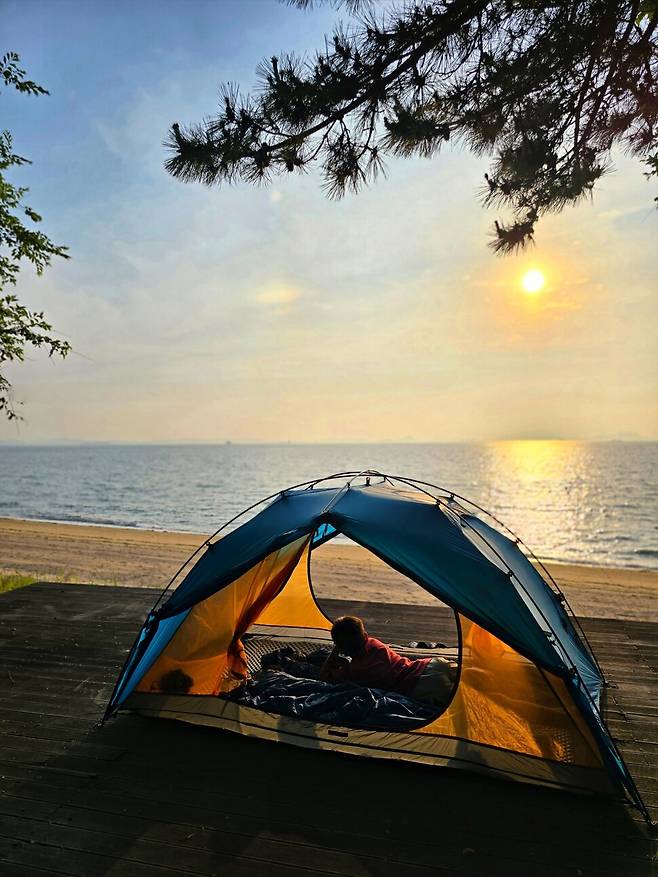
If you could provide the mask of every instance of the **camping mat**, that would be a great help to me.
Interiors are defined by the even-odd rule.
[[[279,649],[285,646],[289,646],[302,656],[306,656],[323,646],[331,645],[331,642],[324,639],[312,638],[300,638],[276,636],[271,636],[260,634],[247,634],[243,639],[249,674],[252,675],[260,670],[263,656]],[[430,657],[441,657],[458,662],[458,650],[454,647],[440,647],[433,649],[415,649],[395,644],[390,645],[398,654],[412,659]]]
[[[243,640],[246,654],[249,674],[252,675],[260,670],[263,657],[285,646],[289,646],[297,653],[305,657],[328,643],[315,639],[311,640],[301,639],[293,639],[278,637],[270,637],[256,634],[245,636]]]

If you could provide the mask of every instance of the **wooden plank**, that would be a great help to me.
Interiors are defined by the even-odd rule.
[[[231,789],[231,797],[244,796],[246,807],[275,800],[279,808],[300,811],[296,818],[300,820],[307,808],[325,811],[326,806],[340,814],[344,808],[344,792],[334,790],[337,775],[345,780],[356,769],[359,783],[363,782],[382,803],[372,809],[375,826],[387,825],[390,821],[391,772],[375,762],[353,766],[353,759],[333,759],[322,753],[312,753],[221,735],[219,742],[215,732],[197,733],[176,723],[139,721],[126,716],[121,725],[142,725],[142,749],[137,747],[134,758],[127,757],[116,764],[96,765],[105,788],[108,784],[122,794],[168,797],[186,794],[188,803],[200,799],[209,807],[216,798],[207,794],[209,789],[226,787]],[[581,827],[600,827],[607,811],[593,805],[591,799],[576,799],[572,796],[513,786],[506,788],[504,800],[500,800],[500,783],[485,783],[457,772],[424,770],[408,764],[394,769],[393,781],[400,784],[419,807],[428,806],[429,816],[417,814],[414,819],[431,830],[437,800],[462,800],[465,811],[473,810],[472,795],[478,798],[477,810],[489,824],[503,814],[505,822],[516,826],[519,832],[531,830],[536,818],[534,812],[516,813],[520,803],[534,798],[540,808],[555,806],[557,814],[545,815],[545,823],[553,833],[563,820],[562,807],[581,818]],[[168,789],[165,793],[151,777],[151,763],[163,763],[163,751],[181,751],[187,741],[198,757],[191,753],[181,765],[169,765],[167,772]],[[218,743],[223,739],[230,751],[212,770],[206,765],[208,748],[217,746],[218,754],[225,748]],[[250,783],[248,792],[240,786],[248,764]],[[80,768],[85,765],[78,759],[61,763]],[[607,829],[619,824],[618,817],[612,814]],[[313,776],[314,784],[310,789],[304,786],[307,776]],[[148,751],[154,760],[150,763],[144,757]],[[322,803],[317,800],[318,790],[322,790]],[[360,831],[367,830],[360,817]],[[172,725],[172,729],[158,729],[163,725]],[[226,808],[227,802],[222,800],[221,807]]]
[[[0,860],[3,870],[3,877],[7,873],[20,873],[19,868],[24,868],[28,874],[43,872],[65,875],[72,877],[104,877],[111,875],[126,877],[179,877],[181,871],[127,860],[121,857],[102,855],[67,849],[51,843],[42,843],[32,838],[28,840],[17,838],[13,836],[0,836]],[[191,877],[194,872],[186,871]]]
[[[217,867],[217,858],[265,863],[277,870],[287,867],[296,872],[364,877],[379,874],[388,867],[386,856],[365,855],[363,851],[357,856],[327,847],[315,848],[306,837],[290,832],[287,838],[238,834],[210,828],[168,824],[132,815],[98,813],[73,807],[62,807],[47,818],[48,831],[54,831],[54,838],[90,851],[108,852],[130,843],[130,855],[150,863],[213,874]],[[19,816],[5,818],[16,832],[34,824],[34,819]],[[430,877],[432,871],[425,867],[405,862],[405,872],[416,877]],[[3,817],[0,815],[0,831],[3,831]],[[438,870],[443,863],[437,861],[435,866]]]
[[[182,826],[186,831],[200,822],[205,826],[241,834],[265,833],[285,837],[290,837],[290,828],[284,820],[285,813],[280,809],[270,820],[252,812],[235,815],[222,808],[177,802],[175,806],[168,801],[134,798],[127,794],[103,791],[102,795],[91,789],[73,792],[36,784],[30,785],[4,782],[2,787],[6,797],[17,795],[19,801],[27,795],[44,807],[50,802],[79,809],[92,810],[96,813],[110,813]],[[378,850],[386,849],[390,841],[395,841],[397,859],[401,861],[406,847],[406,861],[418,860],[419,850],[417,837],[410,838],[408,828],[394,836],[388,830],[380,833],[378,842],[374,845],[363,831],[354,836],[335,828],[336,816],[332,818],[328,810],[315,814],[317,824],[310,826],[302,816],[296,829],[317,846],[325,846],[361,854],[373,854],[373,847]],[[494,818],[484,830],[475,833],[470,825],[467,831],[461,824],[451,825],[449,837],[441,838],[441,848],[445,852],[454,848],[457,854],[461,847],[478,837],[478,843],[491,845],[499,835]],[[607,835],[601,835],[597,847],[600,855],[604,849],[611,855],[621,855],[642,860],[646,848],[632,837],[616,837],[612,839]],[[552,848],[545,854],[546,843],[537,844],[531,834],[518,840],[520,847],[532,848],[533,859],[538,861],[547,855],[552,858],[554,854]],[[577,848],[571,843],[570,848],[574,855],[589,855],[588,841]],[[441,858],[435,850],[422,859],[427,865],[438,864]],[[424,845],[433,844],[432,835],[426,835]],[[27,811],[29,805],[23,804],[20,812]]]
[[[6,860],[0,860],[2,863],[2,873],[3,877],[46,877],[53,874],[62,874],[65,872],[55,871],[51,868],[45,869],[35,867],[31,865],[20,865],[15,863],[11,863]]]
[[[606,801],[487,780],[463,773],[300,750],[171,722],[122,717],[92,732],[120,666],[155,595],[138,589],[38,585],[0,597],[4,618],[0,626],[0,858],[7,873],[128,874],[211,873],[221,865],[221,874],[340,874],[423,875],[431,873],[551,877],[596,873],[610,877],[651,874],[652,842],[637,815]],[[655,753],[658,749],[653,661],[658,625],[584,618],[583,624],[597,641],[597,655],[616,687],[606,691],[612,731],[623,740],[641,789],[658,811]],[[360,613],[374,632],[393,640],[440,639],[455,635],[454,616],[448,609],[331,601],[330,614]]]
[[[353,759],[333,759],[321,753],[309,760],[310,753],[225,735],[216,736],[216,732],[196,733],[201,730],[165,722],[149,721],[127,718],[119,723],[118,731],[137,731],[135,758],[107,765],[106,771],[99,763],[92,766],[103,776],[104,786],[109,783],[123,794],[147,794],[155,797],[165,794],[152,777],[152,763],[166,763],[166,752],[184,750],[186,740],[199,756],[190,755],[180,767],[173,765],[167,771],[167,782],[176,790],[188,790],[192,800],[207,793],[208,788],[231,787],[234,797],[243,794],[241,783],[246,765],[251,766],[249,796],[267,800],[274,794],[279,805],[293,807],[307,801],[296,789],[294,783],[304,783],[306,775],[312,775],[317,786],[309,791],[308,805],[317,807],[317,789],[322,789],[325,799],[331,789],[338,769],[341,777],[352,770]],[[511,821],[520,800],[527,801],[529,791],[512,786],[506,793],[504,807],[499,800],[501,786],[495,783],[484,786],[480,781],[470,787],[462,774],[421,770],[414,770],[395,772],[413,800],[426,801],[432,806],[437,797],[450,799],[468,789],[470,794],[476,794],[484,813],[505,811]],[[384,802],[390,797],[389,774],[374,762],[359,766],[359,776]],[[210,748],[229,751],[215,770],[209,771],[206,764]],[[78,771],[90,766],[79,759],[61,759],[59,763]],[[573,806],[572,796],[561,795],[561,806]],[[339,794],[334,796],[339,811],[343,801]],[[522,828],[524,820],[520,817],[515,821]],[[549,794],[548,803],[559,800]],[[556,829],[553,819],[546,823]],[[383,814],[376,813],[378,823]],[[152,761],[144,757],[151,753]],[[594,823],[598,826],[600,813]]]

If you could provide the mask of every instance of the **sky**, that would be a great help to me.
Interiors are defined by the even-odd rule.
[[[600,184],[593,201],[541,221],[533,249],[513,257],[494,256],[486,244],[496,213],[483,209],[479,197],[488,161],[450,147],[434,159],[387,160],[387,177],[361,193],[336,202],[325,198],[318,173],[277,178],[270,187],[208,188],[176,181],[164,172],[162,142],[172,122],[196,122],[216,110],[220,83],[232,81],[249,91],[261,59],[286,50],[312,53],[341,14],[326,6],[304,12],[272,0],[151,0],[105,3],[98,0],[0,0],[5,50],[17,51],[30,77],[49,89],[51,96],[36,98],[5,92],[0,95],[1,127],[12,130],[16,151],[34,161],[11,176],[13,183],[30,186],[27,202],[45,217],[41,227],[56,242],[69,246],[70,261],[59,260],[40,278],[25,267],[15,290],[27,306],[43,311],[75,350],[64,362],[30,351],[27,363],[6,369],[22,405],[23,423],[0,423],[0,441],[248,442],[483,441],[512,438],[658,439],[657,371],[658,215],[652,202],[656,194],[637,161],[615,155],[615,168]],[[524,293],[520,279],[532,268],[543,271],[546,286],[536,296]]]

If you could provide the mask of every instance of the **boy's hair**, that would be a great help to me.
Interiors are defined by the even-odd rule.
[[[368,637],[368,635],[362,621],[359,617],[351,616],[344,616],[335,620],[331,629],[331,634],[333,641],[340,651],[350,656],[355,656],[361,652]]]

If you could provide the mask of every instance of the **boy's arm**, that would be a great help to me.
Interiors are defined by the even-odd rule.
[[[340,655],[338,648],[335,645],[330,654],[325,661],[320,670],[319,679],[326,682],[331,680],[340,675],[341,670],[345,668],[346,662]]]

